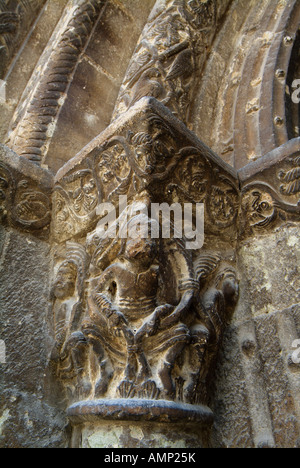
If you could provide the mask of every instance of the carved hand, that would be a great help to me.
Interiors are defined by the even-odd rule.
[[[184,294],[180,302],[171,315],[164,320],[160,327],[162,329],[166,329],[173,326],[174,325],[179,322],[188,311],[190,307],[192,300],[194,296],[194,291],[192,290],[187,290]]]
[[[123,314],[115,310],[113,312],[108,319],[108,325],[109,329],[113,330],[113,331],[116,336],[120,336],[120,335],[123,330],[124,326],[128,326],[126,319]]]
[[[150,336],[154,336],[159,330],[160,324],[161,319],[170,314],[174,310],[174,306],[168,304],[161,306],[157,307],[151,316],[145,322],[135,335],[135,341],[138,342],[146,335]]]

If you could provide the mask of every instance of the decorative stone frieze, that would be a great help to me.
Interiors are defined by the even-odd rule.
[[[234,170],[220,159],[162,105],[154,99],[145,98],[125,115],[116,120],[113,124],[57,173],[54,197],[54,215],[53,234],[58,242],[84,235],[97,224],[96,208],[98,204],[108,202],[118,202],[120,196],[125,195],[131,200],[147,199],[151,202],[205,203],[206,225],[207,232],[218,233],[225,238],[233,239],[236,229],[237,215],[239,203],[239,192],[237,176]]]

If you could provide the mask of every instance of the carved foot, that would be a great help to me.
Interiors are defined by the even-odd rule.
[[[148,380],[142,384],[140,388],[139,397],[142,398],[157,400],[160,394],[160,390],[157,386],[155,382],[152,380]]]
[[[131,381],[127,380],[123,380],[119,386],[118,389],[119,392],[121,397],[126,399],[134,397],[136,388],[134,383]]]
[[[107,392],[109,384],[113,376],[113,371],[107,371],[107,362],[105,361],[103,362],[102,362],[100,366],[101,368],[101,377],[97,382],[95,388],[95,396],[96,398],[100,398],[104,396]]]

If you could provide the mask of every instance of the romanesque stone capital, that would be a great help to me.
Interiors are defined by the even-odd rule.
[[[209,402],[209,384],[224,328],[237,302],[239,289],[235,266],[234,250],[239,202],[237,174],[199,140],[159,102],[151,98],[145,98],[117,120],[57,174],[53,198],[53,235],[56,245],[56,262],[52,294],[56,344],[52,355],[58,377],[64,382],[70,404],[69,415],[74,421],[96,418],[179,422],[183,418],[187,423],[210,424],[213,416],[206,406]],[[200,243],[189,243],[191,235],[203,231]],[[166,232],[164,207],[169,207],[169,233]],[[153,214],[153,206],[162,208],[161,217]],[[185,216],[187,206],[191,208],[189,223]],[[109,210],[115,219],[107,217]]]
[[[53,186],[53,176],[47,171],[36,166],[32,163],[20,157],[3,145],[0,145],[0,220],[2,224],[19,229],[24,232],[28,232],[44,239],[49,237],[51,217],[51,198]]]

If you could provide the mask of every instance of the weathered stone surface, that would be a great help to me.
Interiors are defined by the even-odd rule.
[[[300,317],[299,300],[299,234],[298,224],[289,223],[265,234],[259,235],[240,243],[238,257],[238,269],[240,276],[240,299],[234,315],[233,323],[225,333],[224,342],[216,372],[215,391],[211,407],[216,415],[213,436],[214,443],[223,443],[228,446],[255,447],[299,447],[299,365],[292,361],[293,344],[299,337],[299,321]],[[233,425],[238,424],[238,431],[233,430]]]
[[[223,22],[196,93],[191,112],[190,123],[193,130],[200,138],[227,162],[239,169],[250,162],[259,158],[291,139],[299,136],[299,118],[297,109],[298,105],[292,102],[292,84],[294,79],[299,79],[299,73],[293,64],[299,61],[291,56],[297,56],[299,47],[297,39],[300,10],[298,1],[264,0],[259,3],[245,0],[238,0],[231,3]]]
[[[276,229],[274,233],[263,236],[254,240],[247,241],[240,246],[240,270],[245,282],[249,299],[248,306],[253,317],[274,312],[282,308],[289,307],[300,302],[299,289],[299,228],[297,224],[292,224],[288,227],[284,226]]]
[[[64,430],[66,425],[64,414],[60,412],[57,406],[57,400],[51,404],[50,396],[55,387],[55,381],[50,389],[47,376],[48,372],[48,354],[51,348],[51,343],[49,321],[49,284],[50,252],[47,244],[29,235],[24,235],[10,229],[6,230],[1,225],[1,247],[0,268],[1,273],[0,294],[0,337],[6,344],[6,363],[0,365],[1,375],[0,445],[4,448],[38,448],[63,446],[66,442]]]
[[[202,442],[201,431],[197,431],[195,427],[189,427],[186,425],[174,425],[154,423],[149,424],[133,423],[124,423],[116,422],[112,423],[104,422],[99,427],[87,424],[81,429],[81,434],[80,448],[98,448],[103,449],[124,448],[128,449],[132,448],[145,449],[157,448],[174,449],[204,448],[206,444]],[[78,448],[78,442],[74,437],[74,448]]]

